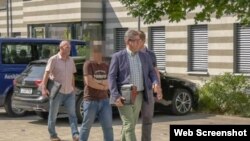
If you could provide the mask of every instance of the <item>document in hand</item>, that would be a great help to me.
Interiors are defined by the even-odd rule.
[[[122,85],[121,88],[121,95],[126,99],[123,101],[125,105],[130,105],[134,104],[136,97],[137,93],[137,89],[136,86],[135,86],[132,84],[124,84],[126,85]]]
[[[49,79],[48,78],[47,87],[47,88],[49,92],[49,97],[50,99],[54,99],[58,93],[61,87],[61,84],[53,80]]]

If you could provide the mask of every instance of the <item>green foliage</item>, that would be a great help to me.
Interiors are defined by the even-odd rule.
[[[139,16],[143,18],[144,22],[148,24],[153,23],[157,21],[160,21],[163,16],[167,16],[168,20],[171,22],[178,22],[181,20],[185,20],[188,13],[193,13],[195,8],[199,8],[202,10],[196,14],[194,18],[195,22],[210,21],[212,17],[220,18],[227,15],[237,16],[238,20],[243,24],[247,24],[250,25],[250,0],[120,0],[121,3],[129,10],[129,14],[132,14],[132,16],[137,17]]]
[[[199,110],[204,112],[215,113],[227,114],[234,115],[250,116],[250,96],[244,93],[245,88],[249,87],[250,85],[248,81],[247,77],[246,77],[242,75],[234,75],[230,73],[225,73],[225,74],[217,76],[212,77],[209,81],[204,84],[199,90],[200,99],[199,100]]]
[[[79,47],[77,48],[78,56],[83,56],[87,59],[91,58],[90,57],[90,48],[86,46],[82,46],[84,47]]]

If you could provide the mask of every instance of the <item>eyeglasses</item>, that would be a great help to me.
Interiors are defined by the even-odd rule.
[[[142,39],[130,39],[128,40],[134,42],[138,42]]]

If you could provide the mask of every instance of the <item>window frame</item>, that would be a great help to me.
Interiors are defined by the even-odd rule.
[[[188,63],[186,64],[188,64],[187,69],[188,74],[196,74],[207,75],[208,73],[208,56],[209,58],[208,51],[208,44],[209,46],[208,37],[209,39],[208,34],[208,25],[206,24],[201,24],[197,25],[188,25],[187,40],[188,41],[187,44],[187,59]],[[207,68],[204,69],[204,71],[200,70],[195,70],[191,69],[193,68],[193,58],[192,60],[193,54],[193,47],[192,28],[198,26],[206,26],[207,36]]]
[[[148,28],[148,46],[151,51],[153,51],[156,57],[157,68],[161,71],[165,71],[166,69],[166,26],[151,26],[149,27]],[[152,45],[153,41],[152,32],[153,28],[164,28],[164,42],[165,40],[164,45],[164,57],[165,55],[164,64],[164,68],[158,68],[161,67],[157,62],[159,62],[158,58],[157,60],[157,54],[156,54]]]

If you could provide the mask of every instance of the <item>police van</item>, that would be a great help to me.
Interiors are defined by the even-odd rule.
[[[21,116],[25,114],[25,111],[21,109],[15,108],[12,103],[13,83],[13,79],[23,71],[26,67],[29,62],[36,60],[48,58],[53,55],[57,53],[59,48],[58,47],[61,40],[57,39],[48,39],[26,38],[0,38],[0,107],[4,106],[6,111],[9,116]],[[85,42],[78,40],[70,40],[71,48],[71,56],[83,56],[83,51],[87,51],[87,47]]]

